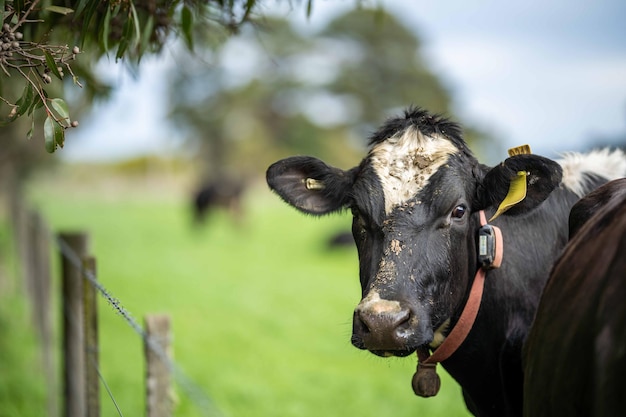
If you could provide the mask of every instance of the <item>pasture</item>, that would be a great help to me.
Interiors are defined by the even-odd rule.
[[[91,252],[97,257],[97,277],[139,321],[147,313],[170,313],[172,320],[174,360],[195,383],[207,393],[225,416],[387,416],[468,416],[458,385],[439,367],[443,388],[436,398],[424,399],[413,395],[410,383],[417,362],[414,356],[403,359],[382,359],[353,347],[350,343],[352,311],[360,299],[357,256],[354,248],[327,249],[326,240],[335,232],[349,229],[351,220],[348,214],[313,220],[297,213],[270,193],[262,180],[245,195],[243,224],[235,226],[226,212],[215,212],[203,227],[193,227],[185,182],[142,176],[112,178],[108,173],[83,175],[66,171],[62,176],[40,179],[29,189],[30,202],[41,211],[53,231],[84,230],[91,235]],[[99,299],[101,371],[124,415],[142,415],[144,406],[142,341],[103,299]],[[177,388],[176,416],[203,416],[186,394]],[[101,394],[104,417],[118,415],[104,388]]]

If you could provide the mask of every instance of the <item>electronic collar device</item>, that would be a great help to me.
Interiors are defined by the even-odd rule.
[[[478,262],[481,267],[487,269],[491,269],[500,267],[502,261],[503,247],[502,235],[501,231],[498,227],[488,224],[487,223],[484,211],[480,210],[480,220],[481,226],[478,231]]]

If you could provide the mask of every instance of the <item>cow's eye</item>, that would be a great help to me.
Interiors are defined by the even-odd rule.
[[[455,207],[452,212],[451,215],[452,218],[461,219],[465,214],[467,210],[465,206],[463,205],[459,205]]]

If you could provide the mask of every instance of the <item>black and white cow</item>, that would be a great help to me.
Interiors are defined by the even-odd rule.
[[[607,180],[626,175],[626,159],[621,152],[600,151],[587,155],[572,154],[557,162],[535,155],[516,155],[491,168],[479,163],[463,140],[458,125],[421,109],[411,107],[400,117],[389,119],[370,139],[369,153],[359,165],[346,171],[332,167],[313,157],[292,157],[276,162],[267,171],[267,183],[283,200],[303,212],[319,216],[346,208],[353,212],[353,233],[359,256],[362,299],[354,312],[352,344],[381,356],[406,356],[418,350],[433,349],[442,343],[458,320],[479,267],[477,257],[477,236],[480,209],[492,215],[509,190],[509,183],[521,173],[526,175],[527,194],[524,199],[492,222],[503,230],[504,256],[501,268],[488,271],[482,302],[472,329],[460,347],[442,364],[460,384],[469,410],[479,416],[521,416],[523,376],[521,350],[552,263],[567,241],[567,219],[570,208],[581,196]]]
[[[584,417],[617,416],[626,414],[626,179],[619,179],[604,185],[586,196],[573,207],[570,216],[570,240],[554,267],[544,290],[525,348],[524,415],[530,417]]]

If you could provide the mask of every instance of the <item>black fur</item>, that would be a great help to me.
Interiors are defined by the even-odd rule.
[[[572,238],[589,218],[596,214],[596,212],[606,206],[612,200],[618,198],[621,193],[626,193],[626,188],[624,185],[624,180],[614,180],[609,184],[591,192],[584,198],[577,202],[570,212],[569,221],[569,238]],[[593,176],[586,181],[592,183],[602,184],[602,179],[595,176]]]
[[[508,184],[516,177],[518,172],[525,171],[527,175],[526,179],[528,192],[524,200],[510,209],[509,214],[523,213],[538,205],[546,199],[553,189],[562,179],[562,169],[559,164],[549,159],[536,155],[517,155],[507,159],[503,162],[489,171],[479,185],[476,197],[475,208],[491,206],[504,199],[508,191]]]
[[[592,417],[624,415],[626,408],[624,385],[626,372],[626,263],[626,179],[613,181],[593,192],[576,204],[571,211],[570,220],[572,238],[554,267],[541,299],[525,348],[524,417]]]
[[[416,107],[410,107],[404,113],[404,117],[396,117],[390,118],[370,137],[369,144],[371,146],[386,140],[399,132],[403,132],[410,127],[415,127],[426,136],[440,135],[444,136],[452,142],[461,150],[470,151],[462,138],[462,132],[459,125],[440,115],[434,115],[423,109]]]
[[[522,347],[552,263],[567,241],[567,218],[570,208],[578,198],[572,191],[559,186],[562,170],[554,161],[534,155],[514,156],[493,169],[480,164],[464,142],[458,125],[418,108],[409,108],[402,117],[389,119],[370,139],[372,147],[414,126],[425,136],[439,135],[450,140],[458,150],[430,178],[429,183],[412,198],[387,213],[381,183],[367,156],[358,167],[345,171],[331,167],[313,158],[288,159],[272,165],[267,173],[268,185],[286,201],[305,213],[323,214],[346,207],[354,212],[353,233],[358,251],[362,294],[365,298],[373,288],[382,299],[398,304],[398,308],[362,316],[358,308],[355,312],[352,343],[380,355],[405,356],[430,343],[437,328],[449,318],[454,326],[463,307],[477,268],[476,233],[479,227],[478,211],[484,209],[490,218],[508,190],[508,184],[518,171],[527,171],[528,198],[493,222],[503,231],[505,252],[502,267],[488,272],[484,297],[474,326],[461,348],[442,364],[460,384],[469,409],[478,416],[520,416],[522,412]],[[301,183],[306,176],[322,180],[327,186],[323,192],[308,190]],[[373,317],[378,322],[367,322]]]

